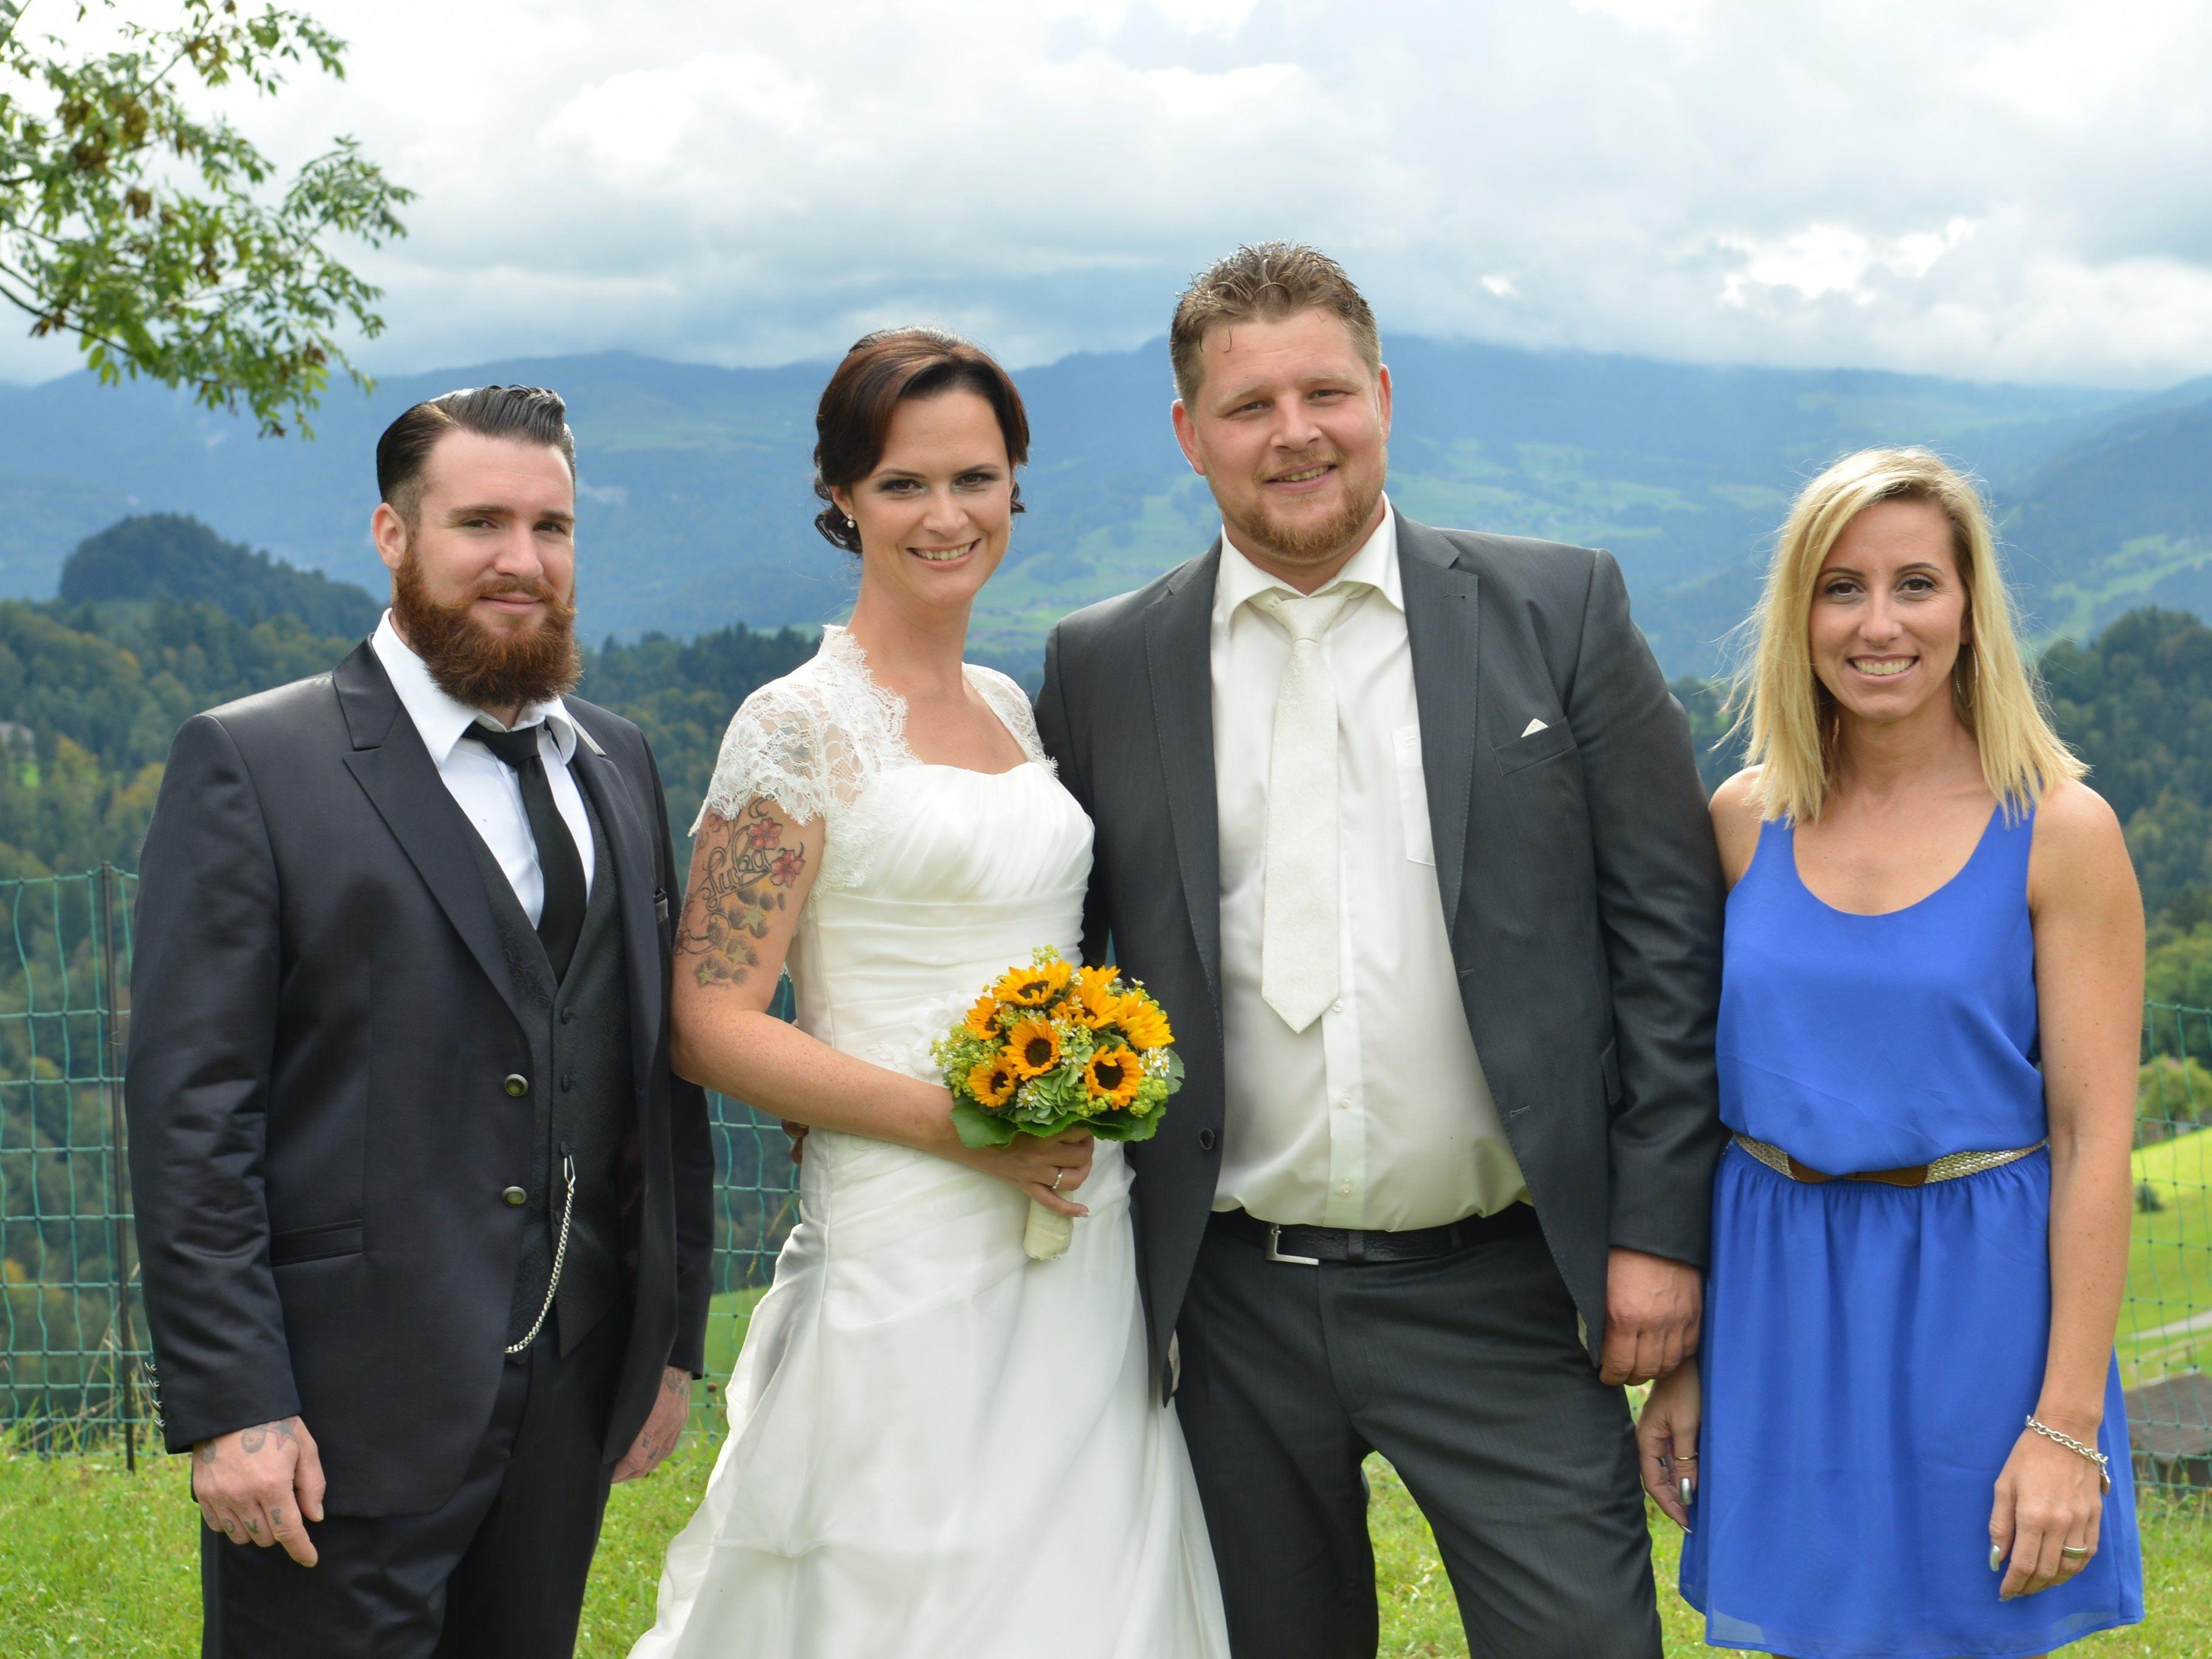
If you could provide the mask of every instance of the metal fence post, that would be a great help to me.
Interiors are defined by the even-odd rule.
[[[135,1336],[131,1315],[129,1250],[131,1231],[123,1090],[120,1080],[122,1042],[117,982],[113,908],[117,883],[113,866],[104,860],[98,873],[100,986],[97,999],[100,1073],[109,1119],[112,1192],[111,1251],[116,1295],[114,1359],[117,1401],[124,1435],[127,1470],[136,1471]]]

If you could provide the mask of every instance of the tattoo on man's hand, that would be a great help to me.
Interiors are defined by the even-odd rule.
[[[690,1374],[678,1368],[669,1367],[665,1369],[662,1388],[666,1394],[689,1395],[692,1380]]]
[[[249,1455],[259,1453],[267,1445],[295,1442],[296,1437],[293,1426],[293,1419],[283,1419],[245,1429],[240,1435],[240,1449]]]
[[[780,846],[783,826],[763,799],[755,799],[727,826],[726,843],[708,849],[695,890],[688,897],[673,948],[676,956],[698,957],[693,971],[700,986],[743,985],[761,961],[755,942],[767,936],[772,915],[786,908],[787,893],[803,872],[806,856],[802,848]]]

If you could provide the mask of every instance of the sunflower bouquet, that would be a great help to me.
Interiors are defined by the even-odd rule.
[[[1019,1132],[1049,1138],[1081,1125],[1101,1139],[1124,1141],[1147,1139],[1157,1130],[1166,1100],[1182,1085],[1182,1067],[1166,1015],[1139,984],[1122,981],[1115,967],[1076,967],[1048,946],[1036,951],[1030,964],[1010,969],[978,997],[965,1017],[931,1048],[955,1102],[951,1115],[963,1142],[970,1147],[1006,1146]],[[1073,1239],[1073,1220],[1033,1201],[1023,1242],[1029,1255],[1040,1261],[1059,1256]]]

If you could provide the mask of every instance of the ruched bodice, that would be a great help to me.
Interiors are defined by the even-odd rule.
[[[831,1046],[914,1076],[934,1078],[926,1044],[950,1026],[990,980],[1044,945],[1076,957],[1091,853],[1091,821],[1047,769],[1028,763],[995,775],[925,764],[885,773],[871,783],[858,805],[884,824],[864,890],[817,889],[803,909],[788,961],[800,1026]]]

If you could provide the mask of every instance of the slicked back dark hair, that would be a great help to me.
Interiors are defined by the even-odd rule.
[[[575,479],[575,444],[566,420],[564,400],[546,387],[492,386],[457,390],[413,405],[390,424],[378,441],[375,459],[380,496],[412,526],[419,511],[423,473],[430,453],[447,433],[457,430],[556,448]]]
[[[1000,428],[1011,467],[1025,464],[1030,436],[1024,405],[1010,376],[986,351],[954,334],[929,327],[907,327],[874,331],[854,343],[830,380],[817,407],[814,493],[825,505],[814,520],[819,533],[834,544],[857,556],[860,537],[833,500],[832,489],[848,488],[870,474],[880,462],[897,404],[957,389],[972,391],[990,403]],[[1018,483],[1012,491],[1012,512],[1024,512]]]

